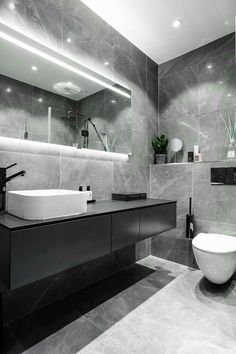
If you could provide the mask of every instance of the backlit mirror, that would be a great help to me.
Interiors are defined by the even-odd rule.
[[[0,136],[16,138],[99,150],[126,153],[130,153],[131,129],[131,92],[127,89],[108,79],[92,71],[60,53],[53,50],[1,24],[0,25]]]

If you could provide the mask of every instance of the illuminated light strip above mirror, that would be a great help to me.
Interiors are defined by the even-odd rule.
[[[36,55],[53,63],[74,73],[78,75],[96,83],[104,87],[125,97],[130,99],[131,95],[122,90],[107,83],[81,70],[80,70],[73,66],[64,62],[61,60],[53,56],[46,53],[41,50],[34,47],[12,36],[7,34],[2,31],[0,31],[0,38],[1,38],[11,43]]]
[[[78,158],[109,161],[113,161],[128,162],[132,155],[131,153],[127,154],[87,149],[79,149],[75,148],[75,147],[48,143],[17,139],[16,138],[0,137],[0,150],[2,151],[22,153],[37,154],[41,154],[58,156],[74,158]]]

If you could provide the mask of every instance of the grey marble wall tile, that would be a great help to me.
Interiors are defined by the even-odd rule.
[[[153,118],[149,119],[148,120],[148,136],[147,134],[148,146],[147,150],[148,156],[148,162],[151,164],[155,163],[154,162],[154,151],[152,145],[152,140],[157,136],[158,132],[158,125],[156,119],[151,119]],[[160,130],[159,131],[160,133]]]
[[[132,123],[132,129],[143,132],[145,134],[148,130],[148,121],[149,121],[145,115],[143,114],[141,114],[133,109],[133,106],[131,111]]]
[[[230,138],[226,128],[224,120],[228,123],[229,119],[230,119],[232,126],[234,123],[236,108],[234,107],[228,107],[228,108],[222,111],[218,111],[213,114],[215,118],[217,123],[216,132],[216,137],[218,142],[217,147],[217,159],[218,161],[225,160],[227,159],[227,155],[228,149],[230,142]]]
[[[220,159],[224,159],[226,152],[225,146],[227,142],[224,124],[219,118],[219,114],[235,110],[236,85],[235,62],[235,35],[231,34],[197,49],[191,52],[170,61],[159,66],[159,125],[161,130],[172,138],[173,132],[177,132],[178,135],[182,136],[184,147],[183,161],[187,161],[187,151],[192,149],[193,144],[199,144],[203,156],[203,160],[208,161]],[[197,123],[199,124],[193,124],[192,116]]]
[[[175,119],[183,116],[190,115],[198,115],[198,79],[197,75],[196,68],[187,68],[182,71],[169,76],[164,77],[159,80],[159,112],[162,117],[161,119]]]
[[[117,74],[121,76],[127,80],[128,84],[133,86],[137,86],[141,88],[145,93],[146,87],[146,72],[145,67],[144,67],[140,65],[134,60],[130,58],[121,52],[119,49],[115,48],[114,51],[114,55],[115,65],[114,67]]]
[[[220,222],[208,220],[203,220],[197,219],[195,220],[196,226],[196,233],[201,233],[199,232],[208,233],[216,233],[229,235],[234,236],[236,237],[236,232],[235,223],[230,223]]]
[[[219,141],[221,141],[222,145],[222,149],[223,147],[223,143],[222,139],[219,140],[217,136],[217,128],[219,116],[219,112],[208,112],[210,113],[206,113],[199,116],[199,123],[200,127],[199,134],[199,144],[201,148],[202,157],[203,161],[213,161],[218,159],[219,158],[218,153]]]
[[[148,192],[149,188],[149,167],[133,163],[124,163],[114,162],[113,175],[113,186],[112,191],[118,193],[131,193]]]
[[[177,216],[185,216],[188,211],[188,207],[189,199],[192,195],[192,164],[184,164],[178,165],[172,164],[174,165],[151,165],[151,175],[150,179],[151,189],[151,198],[160,198],[164,199],[177,200]]]
[[[218,211],[217,208],[218,192],[218,188],[214,188],[210,182],[210,170],[212,166],[211,163],[201,163],[193,165],[193,191],[194,213],[196,218],[207,220],[217,220],[217,215]]]
[[[197,49],[200,63],[203,61],[209,60],[213,59],[218,56],[225,55],[231,56],[234,55],[235,51],[235,33],[232,33],[228,35],[223,37],[222,37],[217,40],[212,42]]]
[[[12,27],[20,31],[24,31],[24,33],[37,39],[48,45],[52,45],[58,48],[61,48],[62,40],[62,0],[43,0],[39,1],[33,0],[14,0],[15,7],[14,11],[9,9],[9,1],[5,0],[2,0],[0,4],[0,20],[7,25]]]
[[[226,161],[224,162],[214,162],[210,163],[194,164],[193,171],[193,191],[194,209],[194,213],[197,219],[212,221],[216,223],[222,223],[235,224],[235,218],[236,204],[235,200],[236,192],[234,186],[219,186],[211,185],[210,180],[210,169],[213,167],[232,167],[236,166],[235,162]]]
[[[149,57],[147,57],[146,60],[147,69],[147,73],[149,73],[157,78],[158,77],[159,65]]]
[[[196,70],[196,66],[198,63],[198,52],[195,50],[192,51],[187,53],[183,55],[173,59],[169,61],[159,65],[159,77],[162,78],[166,76],[172,75],[178,72],[188,69],[194,68],[194,72]]]
[[[136,130],[133,129],[132,132],[132,162],[137,164],[144,165],[148,165],[148,131]]]
[[[147,116],[152,118],[156,120],[157,122],[158,112],[158,80],[157,76],[155,76],[147,72],[146,77],[146,112]]]
[[[104,39],[104,36],[99,36],[99,32],[97,32],[97,24],[99,21],[91,23],[92,15],[89,10],[85,12],[84,6],[80,2],[70,1],[64,1],[63,6],[63,47],[64,51],[70,54],[81,62],[97,69],[101,66],[105,72],[107,67],[103,64],[108,61],[112,70],[113,67],[113,46]],[[70,43],[66,42],[69,37],[71,41]],[[82,13],[78,10],[83,7]]]
[[[106,162],[93,160],[89,161],[84,159],[69,158],[63,157],[61,159],[61,188],[73,189],[77,190],[80,185],[90,186],[94,194],[94,198],[100,200],[111,199],[112,187],[112,174],[113,162]]]
[[[142,259],[151,255],[151,238],[145,240],[143,240],[135,244],[136,251],[136,262]]]
[[[199,109],[201,113],[212,112],[221,109],[226,109],[230,106],[234,106],[235,102],[236,93],[235,78],[236,78],[235,71],[235,56],[233,55],[223,54],[223,55],[203,60],[199,65]]]
[[[92,30],[97,33],[97,36],[102,39],[106,39],[106,36],[111,30],[116,31],[108,25],[102,18],[97,16],[95,12],[94,12],[87,6],[81,1],[73,0],[63,0],[63,7],[64,11],[68,13],[68,15],[69,15],[76,18],[79,22],[87,25]]]
[[[179,239],[175,237],[167,237],[160,235],[152,238],[152,255],[169,260],[192,267],[196,268],[197,266],[194,257],[192,249],[192,244],[191,240],[187,239]]]
[[[183,145],[182,151],[176,155],[176,162],[186,162],[188,158],[188,151],[193,151],[193,145],[199,145],[200,141],[200,119],[198,115],[183,115],[176,119],[162,119],[162,115],[160,115],[159,128],[159,133],[167,136],[170,141],[175,138],[179,138],[182,141]],[[174,162],[175,158],[174,154],[168,148],[168,161]]]
[[[17,162],[18,165],[11,169],[11,173],[17,172],[22,169],[26,171],[26,176],[17,178],[8,183],[8,190],[31,189],[36,189],[59,188],[60,184],[60,161],[59,156],[51,156],[35,154],[29,154],[13,152],[0,152],[0,156],[1,166],[7,166],[13,163]]]

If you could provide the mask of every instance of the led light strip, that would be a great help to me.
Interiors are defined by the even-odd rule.
[[[131,98],[131,95],[101,80],[96,78],[91,75],[84,72],[76,68],[69,64],[64,63],[63,61],[43,52],[43,51],[33,47],[32,46],[17,39],[1,31],[0,32],[0,38],[1,38],[11,43],[32,53],[53,63],[74,73],[98,84],[111,90],[112,91],[117,93],[125,97],[130,98]]]
[[[131,153],[127,154],[122,153],[110,152],[97,150],[85,149],[84,148],[80,149],[74,148],[76,147],[48,143],[44,142],[40,142],[28,140],[24,140],[13,138],[4,137],[0,136],[0,147],[1,151],[11,151],[25,153],[42,154],[59,156],[71,158],[75,157],[76,158],[94,159],[96,160],[113,161],[128,162],[132,155]]]

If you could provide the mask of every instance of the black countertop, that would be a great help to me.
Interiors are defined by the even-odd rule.
[[[121,212],[122,211],[143,208],[165,204],[173,203],[177,202],[175,201],[159,199],[143,199],[145,200],[125,201],[109,200],[103,201],[99,201],[92,204],[88,204],[88,208],[86,213],[81,214],[73,216],[56,218],[44,220],[27,220],[16,217],[7,213],[6,212],[0,215],[0,225],[10,230],[15,230],[46,225],[50,224],[63,222],[68,221],[95,216],[111,213]]]

